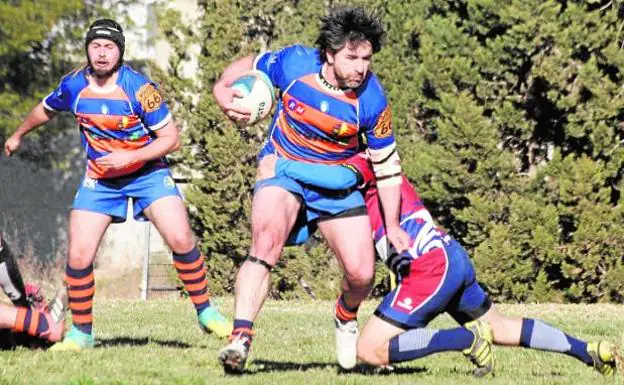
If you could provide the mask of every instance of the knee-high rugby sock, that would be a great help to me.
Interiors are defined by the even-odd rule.
[[[179,277],[182,281],[198,314],[202,311],[210,306],[210,300],[208,292],[208,286],[206,274],[206,269],[203,256],[197,247],[185,254],[173,254],[174,263]]]
[[[409,330],[391,339],[389,349],[389,363],[395,363],[418,359],[434,353],[450,351],[462,351],[471,347],[474,340],[474,335],[468,330],[462,327],[457,328],[440,330],[432,329],[417,329]]]
[[[340,322],[345,323],[356,319],[357,315],[358,307],[354,308],[349,307],[346,303],[344,299],[344,294],[341,294],[338,299],[335,306],[335,316]]]
[[[522,324],[521,338],[520,345],[528,348],[561,353],[574,357],[589,365],[593,365],[593,360],[587,351],[587,343],[583,341],[568,335],[558,329],[538,320],[524,318]]]
[[[46,318],[40,311],[25,307],[18,307],[17,315],[14,327],[11,329],[17,332],[25,332],[32,336],[37,337],[48,330],[49,326]]]
[[[233,330],[230,337],[230,340],[237,338],[243,339],[244,344],[248,349],[250,348],[254,333],[253,330],[253,322],[248,320],[240,319],[235,319],[233,325]]]
[[[93,299],[95,291],[95,281],[94,279],[93,264],[84,269],[73,269],[67,264],[65,280],[67,286],[69,307],[71,311],[73,325],[82,332],[88,334],[92,334],[92,330],[93,318],[92,313]]]

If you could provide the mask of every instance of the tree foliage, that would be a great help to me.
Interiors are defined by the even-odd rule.
[[[18,1],[0,0],[0,143],[13,133],[24,118],[37,103],[56,87],[61,77],[73,68],[84,61],[84,35],[90,23],[98,17],[116,17],[123,16],[123,8],[137,0],[128,0],[118,1],[113,4],[106,0],[24,0]],[[61,118],[55,121],[44,130],[38,130],[34,136],[41,135],[43,145],[39,146],[35,143],[29,143],[32,151],[22,151],[19,155],[47,165],[56,146],[44,145],[54,142],[53,135],[66,128],[75,128],[74,120]]]
[[[110,16],[123,19],[123,8],[136,0],[111,1],[107,0],[22,0],[18,1],[0,0],[0,148],[4,149],[4,142],[16,129],[32,108],[57,86],[62,76],[85,60],[84,36],[89,25],[97,17]],[[16,159],[7,159],[0,153],[0,231],[6,235],[15,249],[43,262],[53,262],[64,253],[67,239],[66,232],[67,212],[84,169],[84,156],[81,152],[79,136],[75,120],[68,114],[63,114],[44,127],[34,131],[25,139]]]
[[[480,279],[496,300],[529,301],[621,301],[624,278],[621,193],[624,154],[623,141],[624,4],[619,1],[520,0],[436,0],[408,1],[370,0],[357,2],[381,13],[388,29],[387,45],[374,59],[373,68],[383,82],[394,110],[395,124],[405,172],[416,185],[432,213],[472,254]],[[186,127],[187,148],[183,161],[195,174],[189,195],[195,225],[211,265],[211,273],[221,290],[231,290],[234,262],[244,259],[249,243],[249,204],[254,175],[254,155],[266,133],[264,124],[242,131],[226,121],[211,97],[211,87],[224,67],[236,57],[294,43],[314,44],[319,18],[334,1],[261,0],[252,2],[198,1],[199,16],[192,25],[179,21],[179,14],[163,13],[163,32],[174,48],[169,74],[163,74]],[[301,286],[293,283],[307,278],[313,291],[330,292],[338,287],[339,272],[328,251],[309,253],[297,249],[288,251],[275,278],[280,297],[297,293]],[[180,79],[180,67],[189,59],[188,47],[199,47],[196,80]]]

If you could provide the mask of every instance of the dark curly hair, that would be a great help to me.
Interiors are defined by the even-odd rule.
[[[380,16],[373,12],[367,12],[363,7],[357,6],[344,6],[331,9],[327,15],[321,18],[321,23],[320,32],[318,37],[316,43],[321,52],[321,57],[322,61],[326,61],[326,52],[329,51],[335,52],[341,49],[350,41],[357,42],[366,41],[370,42],[374,53],[379,52],[383,44],[386,32],[381,22]]]

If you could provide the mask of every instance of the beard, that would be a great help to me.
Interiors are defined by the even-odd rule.
[[[96,70],[94,66],[92,64],[90,60],[89,61],[89,65],[92,71],[93,76],[94,76],[99,79],[107,79],[117,72],[121,65],[123,61],[119,60],[115,66],[114,66],[109,70]]]
[[[337,73],[334,73],[338,84],[340,89],[351,89],[355,90],[361,86],[364,80],[363,76],[361,80],[355,80],[351,78],[344,77]]]

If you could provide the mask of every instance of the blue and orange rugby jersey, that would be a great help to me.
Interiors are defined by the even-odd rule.
[[[391,122],[391,111],[380,82],[370,70],[362,85],[356,90],[341,90],[331,86],[320,76],[322,65],[319,50],[298,45],[294,45],[283,49],[262,53],[254,59],[254,68],[265,73],[280,91],[280,95],[265,147],[274,147],[278,154],[289,159],[310,162],[332,164],[342,163],[358,152],[360,132],[365,135],[368,147],[373,150],[377,150],[396,145]]]
[[[50,111],[69,111],[75,115],[80,128],[82,145],[87,155],[87,176],[94,179],[105,179],[118,177],[130,174],[139,170],[147,165],[143,161],[122,169],[108,169],[97,164],[95,160],[114,151],[123,150],[135,150],[150,144],[155,138],[154,131],[163,127],[172,119],[169,110],[155,84],[128,66],[123,64],[119,69],[116,84],[105,88],[90,85],[86,76],[89,69],[75,71],[63,77],[57,89],[43,99],[43,106]],[[148,162],[151,166],[166,167],[165,158]]]

